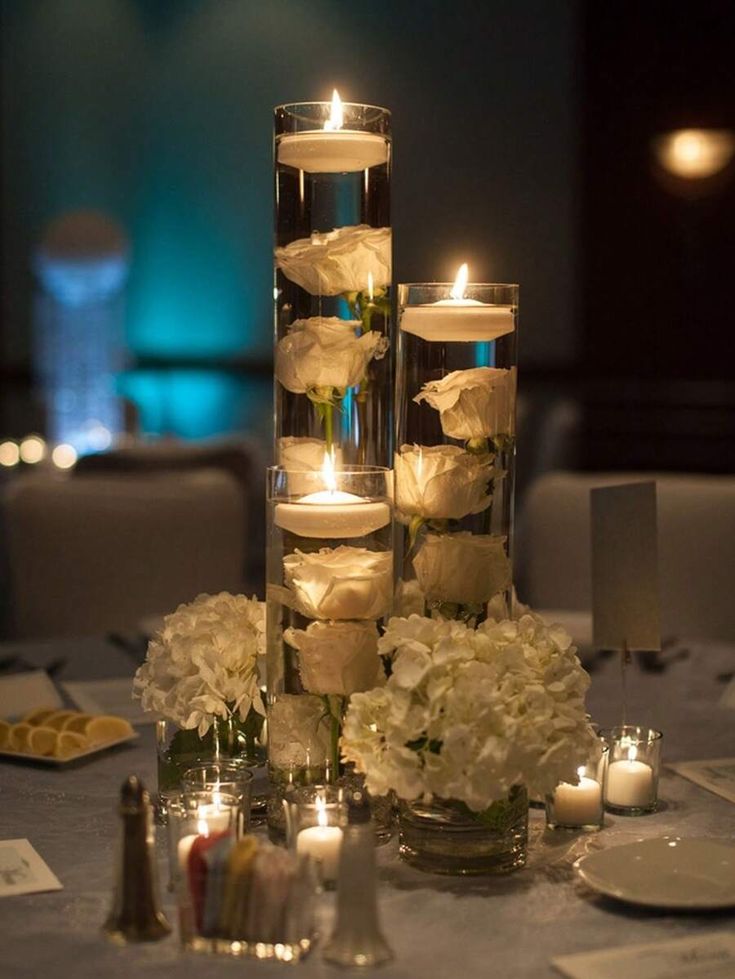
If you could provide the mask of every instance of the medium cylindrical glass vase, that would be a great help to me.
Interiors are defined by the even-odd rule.
[[[376,686],[385,675],[378,649],[378,625],[390,612],[393,594],[392,470],[368,466],[339,471],[311,472],[272,467],[268,472],[267,614],[266,635],[268,691],[268,770],[276,792],[268,816],[272,836],[284,832],[280,793],[288,786],[333,781],[339,776],[339,739],[343,713],[350,695]]]
[[[448,283],[398,285],[399,326],[396,383],[397,436],[395,458],[396,518],[402,529],[396,558],[398,582],[394,611],[400,614],[437,612],[445,617],[478,622],[487,615],[488,602],[496,616],[509,612],[512,558],[517,352],[518,286],[502,284],[468,284],[463,289]]]
[[[391,135],[389,110],[377,107],[339,102],[336,93],[333,102],[301,103],[278,106],[275,111],[275,414],[276,462],[291,469],[320,468],[325,449],[333,453],[338,465],[390,465],[392,452],[391,255],[390,200]]]

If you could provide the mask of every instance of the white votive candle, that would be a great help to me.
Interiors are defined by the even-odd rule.
[[[644,808],[650,806],[654,801],[654,791],[653,770],[648,764],[635,760],[620,760],[610,764],[607,771],[606,802],[610,805],[623,808]]]
[[[299,536],[328,539],[363,537],[380,529],[390,523],[390,509],[386,503],[369,501],[354,494],[336,490],[325,490],[310,494],[293,503],[280,503],[276,505],[274,518],[276,525]]]
[[[579,784],[560,783],[554,791],[553,804],[554,819],[555,823],[570,826],[576,826],[595,825],[601,822],[602,810],[601,787],[597,780],[584,776],[580,776]]]
[[[343,835],[341,828],[333,826],[325,826],[319,825],[303,829],[298,834],[296,844],[297,853],[301,855],[308,855],[319,863],[322,879],[326,882],[333,882],[337,880],[339,856]]]

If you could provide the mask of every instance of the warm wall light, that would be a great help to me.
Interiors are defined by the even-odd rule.
[[[33,465],[42,461],[46,454],[46,444],[44,440],[38,436],[28,436],[21,441],[19,449],[20,458],[24,463]]]
[[[715,176],[727,167],[735,153],[735,133],[729,130],[701,129],[683,129],[673,131],[655,138],[653,142],[654,154],[659,165],[668,173],[676,177],[688,180],[699,180]]]
[[[73,467],[77,460],[77,453],[72,445],[61,443],[54,448],[52,454],[52,461],[57,468],[65,470]]]
[[[14,467],[20,462],[20,453],[18,445],[12,441],[0,442],[0,465],[4,467]]]

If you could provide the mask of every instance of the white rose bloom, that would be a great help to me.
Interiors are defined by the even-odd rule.
[[[425,401],[433,408],[439,411],[442,430],[447,437],[465,440],[513,434],[516,378],[515,368],[509,370],[484,367],[451,372],[441,380],[427,383],[413,400],[417,403]]]
[[[391,606],[392,578],[392,553],[372,551],[360,547],[340,546],[336,548],[324,548],[315,553],[303,553],[298,550],[286,556],[283,561],[286,583],[293,593],[295,607],[307,617],[317,619],[377,619],[387,614]]]
[[[312,295],[334,296],[345,293],[364,291],[368,286],[368,273],[372,274],[374,287],[385,287],[391,283],[391,229],[358,225],[339,228],[327,233],[314,233],[309,239],[300,239],[275,250],[276,265],[288,279],[296,283]]]
[[[474,535],[468,532],[441,534],[428,533],[412,562],[419,584],[428,601],[467,604],[482,604],[511,584],[511,566],[504,547],[505,537],[490,535]]]
[[[324,716],[325,708],[320,698],[314,696],[282,694],[268,708],[268,764],[279,769],[317,767],[325,764],[330,754],[330,720]]]
[[[289,472],[288,484],[289,492],[300,496],[323,489],[324,481],[322,473],[327,452],[326,441],[317,438],[284,436],[277,440],[277,452],[278,464]],[[338,471],[342,466],[343,453],[341,447],[333,446],[332,450],[334,469]]]
[[[431,446],[403,445],[395,456],[396,507],[405,515],[417,515],[427,519],[459,519],[486,509],[491,504],[491,497],[488,493],[488,484],[495,474],[489,458],[469,453],[458,446],[446,445]]]
[[[149,643],[145,663],[137,670],[133,684],[133,696],[140,698],[144,710],[155,711],[186,729],[196,728],[201,737],[207,733],[215,717],[226,718],[236,713],[244,721],[252,708],[265,715],[259,687],[258,656],[264,649],[264,606],[256,600],[224,593],[212,596],[204,594],[165,617],[162,629]]]
[[[393,605],[394,615],[406,617],[415,614],[420,616],[424,614],[425,599],[418,582],[414,579],[407,580],[399,579],[395,591]]]
[[[381,358],[387,350],[388,340],[376,331],[370,331],[358,337],[354,330],[361,325],[360,321],[344,320],[334,317],[313,317],[292,322],[289,333],[279,341],[276,351],[275,373],[280,383],[288,390],[295,393],[304,393],[319,387],[333,387],[342,391],[361,382],[365,375],[368,363],[373,357]]]
[[[383,676],[382,663],[378,654],[378,632],[374,622],[312,622],[305,630],[287,629],[284,634],[284,640],[299,651],[299,665],[302,684],[308,692],[321,695],[334,694],[345,696],[372,688],[378,684]]]

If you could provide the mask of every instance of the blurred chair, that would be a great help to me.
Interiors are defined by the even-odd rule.
[[[644,473],[576,473],[560,472],[543,475],[527,491],[515,544],[520,574],[519,596],[537,609],[591,609],[590,532],[590,490],[595,487],[650,480],[657,482],[660,592],[663,635],[713,639],[735,640],[735,601],[732,594],[735,575],[735,477]]]
[[[250,518],[246,530],[248,536],[244,541],[242,576],[245,590],[249,593],[255,591],[262,593],[264,589],[265,517],[263,466],[258,449],[254,444],[243,439],[213,440],[199,443],[171,438],[162,438],[149,441],[139,441],[110,451],[83,456],[77,461],[73,476],[86,478],[90,475],[194,472],[203,468],[220,470],[230,474],[240,486],[244,506]]]
[[[11,631],[18,638],[77,636],[135,629],[142,618],[167,613],[202,592],[240,591],[244,557],[245,509],[241,491],[232,476],[212,469],[191,473],[132,476],[90,476],[84,479],[53,479],[21,478],[7,488],[3,501],[3,518],[6,528],[12,608]]]

